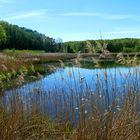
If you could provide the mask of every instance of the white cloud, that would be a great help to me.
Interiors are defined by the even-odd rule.
[[[13,0],[0,0],[0,3],[13,3],[15,1]]]
[[[40,9],[42,10],[37,10],[25,12],[22,12],[18,14],[16,14],[9,16],[8,16],[3,19],[9,21],[14,20],[18,20],[32,18],[41,18],[46,16],[46,10],[42,9],[44,10]]]
[[[79,16],[83,17],[81,16],[86,17],[97,17],[105,19],[114,20],[115,20],[130,19],[134,17],[133,15],[119,15],[111,14],[101,13],[97,13],[83,12],[74,12],[70,13],[66,13],[58,14],[60,16],[74,16],[81,17]]]
[[[78,12],[74,12],[72,13],[63,13],[58,15],[61,16],[98,16],[98,14],[96,13],[92,13],[80,12],[82,13]]]

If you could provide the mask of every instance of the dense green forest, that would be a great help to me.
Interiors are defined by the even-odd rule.
[[[25,49],[34,50],[45,50],[47,52],[57,52],[61,50],[61,46],[59,42],[56,42],[56,40],[52,38],[48,37],[43,34],[41,34],[36,31],[31,30],[23,27],[20,27],[16,25],[9,24],[8,22],[0,21],[0,50],[7,49],[16,49],[21,50]]]
[[[140,50],[140,39],[128,38],[123,38],[125,39],[120,39],[104,40],[88,40],[89,43],[86,42],[88,41],[75,41],[65,42],[64,45],[68,52],[72,53],[80,51],[84,53],[85,51],[85,53],[90,51],[88,44],[90,43],[90,47],[94,48],[96,52],[100,52],[100,48],[99,45],[101,45],[106,44],[107,48],[110,52],[139,52]]]
[[[23,27],[20,27],[16,25],[9,24],[9,23],[4,21],[0,21],[0,50],[9,49],[16,49],[21,50],[25,49],[32,50],[44,50],[47,52],[62,52],[75,53],[81,51],[79,52],[85,53],[89,52],[91,49],[91,48],[95,50],[96,52],[100,52],[100,50],[99,45],[103,45],[105,43],[107,47],[107,49],[111,52],[136,52],[140,51],[140,39],[128,38],[121,39],[105,40],[99,40],[79,41],[74,41],[62,43],[62,41],[61,39],[57,39],[51,38],[47,36],[36,31],[31,30]]]

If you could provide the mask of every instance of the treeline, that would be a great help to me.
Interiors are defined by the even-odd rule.
[[[104,40],[96,40],[80,41],[75,41],[65,42],[64,44],[65,50],[70,53],[74,53],[79,51],[83,53],[87,53],[88,52],[92,49],[93,49],[97,52],[100,52],[101,51],[101,47],[105,45],[104,44],[106,45],[106,49],[111,52],[139,52],[140,50],[140,39],[130,38],[123,38],[125,39],[120,39]]]
[[[140,39],[130,38],[126,38],[124,39],[119,39],[109,40],[105,41],[107,42],[107,49],[111,52],[139,52],[140,50]]]
[[[40,34],[39,32],[28,29],[23,27],[23,28],[16,25],[9,24],[9,23],[4,21],[0,21],[0,50],[9,49],[16,49],[21,50],[25,49],[34,50],[45,50],[47,52],[59,52],[61,49],[61,42],[56,41],[54,38],[52,38],[48,37],[43,34]]]
[[[102,47],[105,43],[106,45],[106,49],[110,51],[111,52],[139,52],[140,50],[140,39],[128,38],[123,39],[103,40],[98,40],[78,41],[73,41],[62,43],[62,40],[60,39],[55,39],[47,36],[36,31],[31,30],[23,27],[20,27],[16,25],[9,24],[9,23],[4,21],[0,21],[0,50],[8,49],[29,50],[44,50],[47,52],[61,52],[72,53],[76,53],[80,51],[82,53],[87,53],[93,50],[98,53],[99,52],[101,51],[101,45]]]

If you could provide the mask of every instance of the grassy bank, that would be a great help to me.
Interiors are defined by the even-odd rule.
[[[44,74],[46,70],[45,69],[45,68],[38,67],[34,64],[46,63],[57,62],[64,61],[68,61],[72,60],[74,64],[79,65],[79,61],[83,66],[87,66],[92,68],[96,67],[100,67],[104,62],[105,61],[107,61],[116,65],[120,64],[123,65],[128,65],[137,64],[139,63],[138,54],[115,54],[109,53],[105,54],[83,53],[74,54],[60,53],[44,53],[44,51],[21,50],[9,50],[7,49],[0,53],[0,61],[1,65],[0,66],[0,89],[4,89],[7,85],[7,87],[11,87],[14,85],[20,85],[25,81],[33,78],[34,79],[35,79],[42,76],[39,74]],[[8,82],[12,80],[13,78],[12,84]],[[107,63],[105,63],[106,67]],[[7,84],[5,83],[9,83],[9,85]]]
[[[28,80],[34,79],[34,80],[42,76],[40,75],[46,72],[45,68],[39,68],[34,66],[31,61],[27,61],[29,62],[23,60],[19,60],[19,59],[15,57],[15,55],[11,54],[13,55],[2,53],[0,53],[0,84],[0,89],[3,90],[3,89],[11,87],[20,85],[27,81]]]
[[[78,126],[74,128],[72,126],[72,122],[68,119],[64,121],[63,119],[67,119],[63,117],[56,118],[53,120],[48,117],[44,116],[40,110],[38,110],[38,106],[34,107],[34,109],[30,115],[27,115],[25,111],[23,109],[23,103],[20,98],[19,102],[21,103],[17,105],[19,106],[18,110],[17,107],[13,104],[11,112],[7,112],[4,108],[0,108],[0,138],[3,140],[26,140],[24,139],[30,140],[30,139],[34,140],[38,139],[42,140],[46,139],[55,140],[95,140],[99,139],[100,140],[131,140],[129,139],[139,140],[140,136],[140,119],[138,115],[135,111],[135,103],[136,99],[132,100],[126,100],[123,105],[121,109],[117,108],[117,106],[113,109],[117,110],[115,112],[115,114],[109,107],[106,112],[101,112],[99,108],[97,106],[93,106],[92,110],[94,111],[89,114],[84,113],[80,115],[80,119],[78,122]],[[72,113],[71,111],[68,115]]]

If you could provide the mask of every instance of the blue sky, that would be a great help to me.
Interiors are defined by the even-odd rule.
[[[75,40],[98,39],[100,38],[100,30],[104,39],[119,38],[131,37],[138,38],[140,37],[140,0],[0,0],[0,19],[5,20],[13,24],[15,24],[36,30],[42,33],[55,38],[61,37],[64,41]]]

